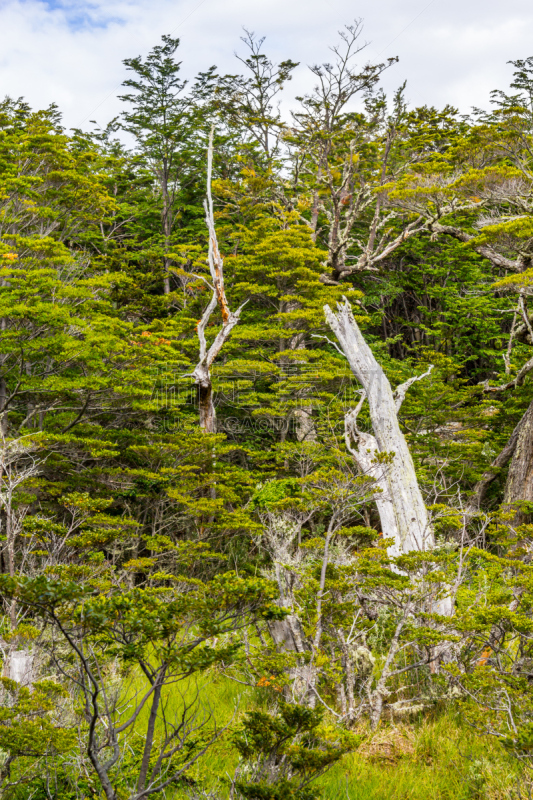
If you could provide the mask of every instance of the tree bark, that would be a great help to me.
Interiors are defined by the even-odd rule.
[[[6,674],[10,679],[15,681],[23,686],[30,686],[33,681],[33,666],[34,658],[32,652],[27,648],[20,650],[13,650],[8,657],[8,666]]]
[[[496,266],[508,270],[519,272],[523,271],[524,267],[521,258],[513,259],[508,258],[494,249],[492,246],[482,245],[478,245],[474,243],[473,248],[477,253],[491,261]],[[464,243],[472,242],[476,237],[468,233],[457,227],[449,225],[444,225],[434,221],[427,223],[427,228],[434,234],[443,234],[448,235]]]
[[[506,466],[515,452],[521,428],[527,417],[533,415],[533,401],[532,403],[514,430],[505,446],[492,463],[489,469],[485,472],[480,480],[476,485],[470,498],[466,510],[468,515],[474,514],[479,511],[483,501],[491,484],[499,474],[501,469]]]
[[[533,401],[532,401],[514,433],[516,441],[512,460],[510,465],[504,493],[504,504],[511,505],[524,501],[533,502]],[[529,521],[530,515],[518,510],[514,520],[515,526]]]
[[[353,372],[363,387],[364,395],[368,400],[374,436],[358,431],[356,424],[357,414],[362,403],[346,416],[346,433],[347,443],[362,471],[371,474],[381,492],[375,497],[384,536],[394,539],[394,546],[388,551],[393,555],[414,551],[423,551],[434,547],[434,537],[418,483],[411,454],[399,425],[397,413],[408,388],[417,378],[412,379],[398,388],[395,395],[386,376],[365,341],[354,318],[349,302],[344,297],[344,304],[338,306],[338,311],[335,315],[328,305],[324,307],[327,321],[336,336]],[[357,450],[351,446],[350,439],[358,444]]]
[[[196,380],[198,388],[198,399],[200,427],[208,433],[216,433],[216,413],[213,398],[213,392],[211,379],[208,367],[204,365],[204,369],[197,369],[196,374]]]
[[[145,744],[137,786],[137,792],[140,793],[145,789],[153,746],[158,712],[165,675],[165,671],[163,669],[156,680],[156,684],[153,695],[145,740]]]

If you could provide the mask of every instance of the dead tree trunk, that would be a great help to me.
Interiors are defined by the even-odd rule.
[[[412,378],[393,392],[388,380],[364,339],[354,318],[349,302],[344,297],[344,304],[339,304],[337,314],[333,313],[328,305],[324,307],[327,321],[337,338],[341,349],[348,361],[353,372],[363,387],[363,395],[357,408],[346,415],[345,426],[347,444],[362,471],[373,476],[381,492],[377,494],[376,501],[384,536],[394,539],[394,545],[389,551],[392,556],[416,550],[423,551],[434,546],[434,538],[415,472],[413,461],[398,421],[398,411],[410,385],[424,376]],[[357,415],[366,397],[368,401],[374,436],[357,430]]]
[[[239,320],[243,305],[234,313],[230,311],[225,294],[223,272],[223,260],[219,252],[214,221],[214,217],[211,187],[213,152],[213,129],[210,136],[208,154],[207,199],[204,203],[206,215],[206,222],[209,232],[209,242],[208,261],[212,283],[212,297],[197,326],[197,330],[200,346],[199,361],[193,373],[194,381],[198,388],[200,425],[202,429],[208,433],[216,433],[216,415],[213,400],[213,393],[210,367]],[[222,327],[219,331],[214,341],[208,350],[205,335],[205,330],[212,314],[218,305],[220,309],[222,318]]]
[[[524,501],[533,502],[533,400],[516,429],[517,434],[515,438],[514,450],[507,478],[504,494],[504,504],[513,505]],[[513,524],[522,524],[528,521],[530,515],[518,510]]]
[[[522,427],[529,418],[529,428],[531,436],[531,419],[533,419],[533,401],[513,431],[508,441],[503,449],[493,461],[489,468],[483,475],[476,485],[468,501],[466,512],[467,518],[479,511],[491,484],[498,476],[514,455],[520,435]],[[527,452],[526,441],[522,440],[522,461]],[[513,478],[514,488],[509,487],[509,496],[516,490],[516,482]],[[521,498],[517,494],[511,502],[515,502]],[[530,438],[530,447],[533,447],[533,443]],[[530,459],[533,454],[530,452]]]

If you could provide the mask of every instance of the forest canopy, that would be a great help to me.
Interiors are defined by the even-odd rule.
[[[298,63],[270,60],[263,39],[245,31],[234,74],[223,75],[212,65],[190,82],[183,78],[178,39],[165,35],[146,57],[127,58],[121,114],[104,128],[65,130],[58,107],[36,110],[9,96],[0,105],[0,650],[0,798],[140,800],[147,797],[273,800],[338,797],[327,776],[346,770],[346,797],[531,798],[533,778],[533,57],[511,62],[511,86],[492,92],[489,107],[464,114],[452,107],[409,107],[404,83],[389,97],[380,84],[384,71],[402,72],[395,58],[369,63],[357,22],[342,29],[327,62],[308,67],[307,92],[290,104],[283,96]],[[453,730],[492,756],[494,762],[464,763],[436,793],[357,793],[382,735],[408,738],[417,730]]]

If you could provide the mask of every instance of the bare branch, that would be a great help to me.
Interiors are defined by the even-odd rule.
[[[216,432],[216,420],[210,371],[211,366],[238,321],[245,303],[239,307],[234,314],[230,311],[225,292],[223,272],[223,260],[220,253],[216,234],[211,186],[212,179],[214,127],[210,133],[208,152],[207,187],[207,198],[204,202],[205,218],[209,234],[208,264],[213,284],[212,295],[210,301],[197,325],[197,331],[200,347],[198,363],[192,374],[199,389],[200,426],[207,432],[212,433]],[[220,307],[223,324],[211,346],[207,348],[205,331],[212,314],[217,307]]]
[[[427,371],[421,375],[412,377],[395,389],[394,395],[396,406],[396,411],[399,411],[409,388],[416,382],[428,377],[431,373],[435,365],[431,364]]]

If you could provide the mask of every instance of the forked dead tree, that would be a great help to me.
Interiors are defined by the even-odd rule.
[[[239,319],[244,304],[239,307],[234,314],[230,311],[225,293],[223,271],[223,261],[219,250],[215,227],[211,187],[213,155],[213,128],[210,135],[208,153],[207,198],[204,202],[209,238],[208,263],[212,282],[212,297],[197,326],[197,332],[200,346],[199,361],[192,374],[198,390],[200,425],[203,430],[209,433],[216,433],[216,415],[213,400],[212,382],[210,368]],[[205,330],[210,319],[217,306],[221,309],[222,326],[209,349],[206,341]]]
[[[431,369],[423,375],[412,378],[393,391],[386,376],[363,337],[354,317],[348,300],[344,297],[344,303],[338,305],[338,312],[334,314],[327,304],[324,308],[327,322],[336,336],[342,352],[349,362],[351,369],[363,388],[361,400],[355,409],[347,413],[345,420],[345,435],[347,447],[363,472],[372,476],[381,492],[376,494],[375,498],[384,536],[395,539],[389,553],[394,556],[411,551],[424,551],[434,546],[434,537],[416,475],[412,458],[407,443],[398,423],[398,412],[409,388],[414,382],[428,375]],[[368,400],[373,431],[373,435],[359,430],[357,426],[357,417],[365,399]]]

